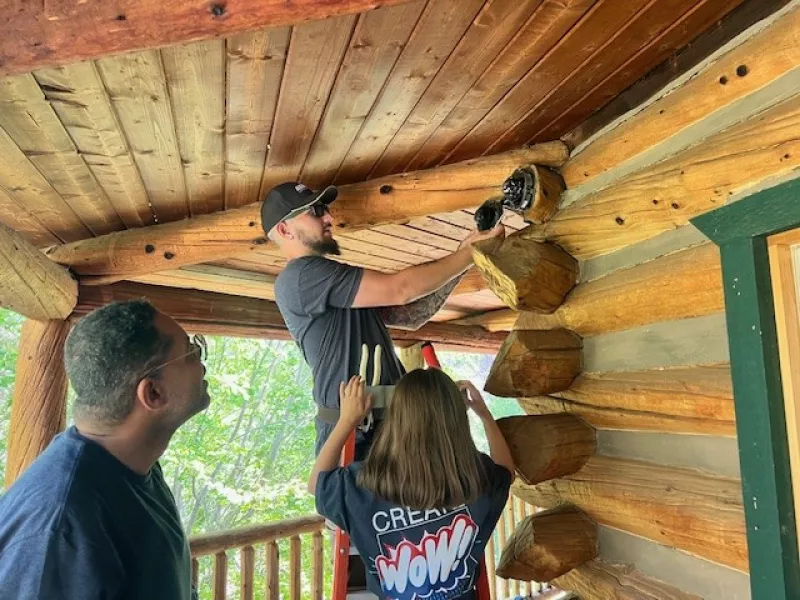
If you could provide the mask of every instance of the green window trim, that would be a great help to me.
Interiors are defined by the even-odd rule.
[[[800,178],[754,194],[744,199],[693,219],[691,223],[720,246],[727,327],[734,396],[753,600],[779,600],[800,599],[800,570],[784,407],[772,289],[767,248],[767,236],[800,227]]]

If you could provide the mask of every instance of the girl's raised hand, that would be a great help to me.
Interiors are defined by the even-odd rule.
[[[340,422],[352,429],[359,425],[369,413],[372,407],[373,398],[372,395],[367,395],[365,389],[365,382],[358,376],[354,376],[346,383],[344,382],[340,383]]]
[[[485,401],[481,394],[473,384],[469,381],[458,381],[457,384],[464,397],[466,406],[474,412],[482,419],[487,418],[492,418],[491,413],[486,405]]]

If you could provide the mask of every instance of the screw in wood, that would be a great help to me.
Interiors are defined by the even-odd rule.
[[[210,11],[214,17],[220,17],[224,15],[226,11],[226,9],[224,5],[214,3],[210,7]]]
[[[380,194],[385,195],[391,193],[393,189],[392,186],[387,184],[388,185],[382,185],[379,189]]]

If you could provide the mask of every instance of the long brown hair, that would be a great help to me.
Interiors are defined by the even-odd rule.
[[[459,389],[452,379],[438,369],[417,369],[406,374],[397,385],[383,421],[357,479],[359,485],[368,489],[384,500],[416,510],[453,507],[474,502],[488,487],[488,478],[470,433],[466,405]]]

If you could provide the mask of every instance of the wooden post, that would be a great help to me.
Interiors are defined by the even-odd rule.
[[[12,407],[5,479],[6,486],[10,486],[44,449],[56,434],[65,429],[67,380],[63,359],[64,345],[71,324],[65,321],[47,321],[43,322],[28,320],[23,325],[21,334]]]
[[[552,414],[536,416],[512,416],[499,419],[498,424],[511,451],[518,473],[525,483],[534,484],[575,473],[594,455],[596,448],[596,435],[594,429],[580,418],[569,414]]]
[[[279,600],[280,596],[279,567],[279,548],[276,541],[272,540],[266,544],[266,600]]]
[[[497,567],[497,574],[504,578],[528,581],[549,581],[596,557],[597,553],[596,527],[592,520],[579,509],[573,506],[562,506],[524,519],[515,530],[504,549]]]
[[[301,594],[301,540],[299,536],[295,535],[290,538],[290,598],[293,600],[300,600]]]
[[[323,600],[323,586],[324,574],[323,551],[323,535],[321,531],[315,531],[312,536],[313,543],[312,572],[312,600]]]
[[[473,255],[475,264],[482,274],[489,288],[511,309],[550,313],[556,310],[576,284],[578,276],[578,261],[558,246],[528,238],[531,232],[525,229],[508,236],[499,246],[493,239],[473,246]]]
[[[213,573],[213,579],[214,583],[213,596],[213,600],[226,600],[227,596],[226,592],[227,580],[227,556],[223,550],[215,555],[215,559]]]
[[[497,396],[514,397],[532,396],[553,393],[565,390],[579,373],[581,366],[581,339],[569,331],[561,329],[548,331],[512,331],[500,349],[493,364],[485,385],[485,390]]]
[[[68,271],[53,262],[18,233],[0,222],[0,304],[30,318],[39,320],[58,319],[65,319],[76,305],[78,292],[77,284]]]
[[[240,600],[253,600],[254,596],[254,548],[248,545],[242,548],[240,552],[241,568],[240,596]]]
[[[561,196],[565,188],[565,182],[559,173],[546,167],[538,165],[530,165],[529,168],[532,172],[534,177],[534,198],[530,208],[523,213],[523,219],[536,224],[542,224],[550,220],[558,210]]]

